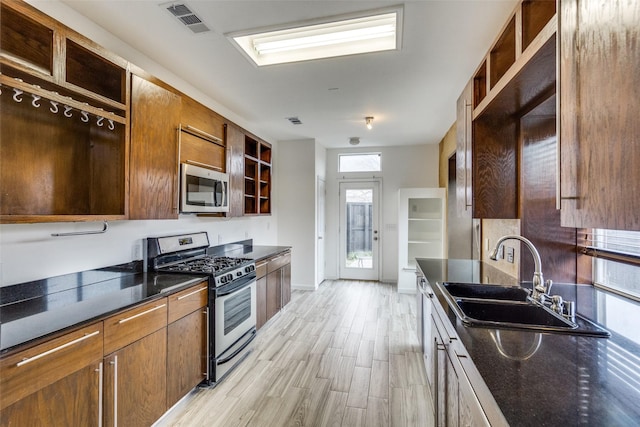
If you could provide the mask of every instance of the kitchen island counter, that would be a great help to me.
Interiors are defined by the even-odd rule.
[[[624,310],[624,317],[637,320],[640,309],[639,304],[599,290],[589,285],[558,285],[555,290],[575,297],[578,312],[596,321],[611,331],[611,338],[599,338],[553,333],[540,333],[527,331],[465,326],[450,308],[436,283],[451,282],[490,283],[513,285],[518,281],[507,276],[501,277],[490,264],[469,260],[418,259],[418,267],[425,277],[461,341],[507,421],[513,426],[563,426],[584,425],[613,426],[640,426],[640,348],[635,330],[626,327],[618,320],[620,316],[612,315],[606,310]]]

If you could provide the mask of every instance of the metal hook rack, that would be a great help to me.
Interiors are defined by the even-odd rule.
[[[101,234],[105,233],[108,229],[108,222],[104,220],[103,225],[103,230],[91,231],[70,232],[64,233],[55,233],[51,234],[51,236],[56,237],[75,236],[84,235]]]
[[[74,109],[81,112],[80,117],[84,117],[89,114],[96,116],[98,126],[103,126],[103,121],[106,121],[109,130],[115,130],[115,123],[126,124],[126,119],[113,112],[104,110],[103,108],[92,106],[87,103],[76,100],[69,96],[65,96],[53,91],[44,89],[38,85],[28,83],[19,78],[11,77],[4,75],[0,72],[0,87],[7,87],[13,89],[12,97],[14,101],[20,103],[25,95],[32,97],[31,105],[36,108],[40,108],[40,99],[47,99],[51,105],[49,109],[53,114],[57,114],[59,110],[65,109],[63,113],[68,118],[73,116],[70,110]],[[3,90],[0,90],[1,95]]]

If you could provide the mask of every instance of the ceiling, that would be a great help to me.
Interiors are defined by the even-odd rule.
[[[487,51],[518,0],[430,0],[398,2],[380,1],[300,1],[188,0],[184,1],[212,31],[204,34],[194,34],[161,6],[163,0],[116,1],[112,0],[61,0],[67,5],[182,79],[241,119],[241,125],[268,141],[313,139],[328,148],[349,147],[349,137],[359,137],[363,147],[426,144],[437,144],[455,120],[455,101]],[[402,50],[262,67],[258,68],[247,60],[224,35],[228,33],[398,5],[404,4]],[[369,131],[365,126],[365,116],[374,116],[373,128]],[[287,117],[298,117],[303,124],[291,124]]]

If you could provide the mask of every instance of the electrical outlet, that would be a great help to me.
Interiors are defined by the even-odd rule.
[[[514,263],[515,249],[512,247],[508,247],[507,245],[506,250],[506,259],[508,263]]]
[[[142,251],[142,246],[141,242],[135,242],[132,248],[132,260],[142,260],[143,256]]]

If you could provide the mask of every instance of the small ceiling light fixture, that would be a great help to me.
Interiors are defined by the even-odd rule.
[[[401,45],[402,6],[385,9],[298,23],[294,23],[278,28],[250,30],[226,35],[242,52],[258,66],[285,63],[389,50],[399,50]]]
[[[360,142],[360,141],[359,137],[350,137],[349,140],[349,144],[354,145],[354,146],[359,144]]]
[[[370,116],[366,117],[365,116],[365,120],[367,129],[371,130],[372,128],[372,124],[374,117]]]

